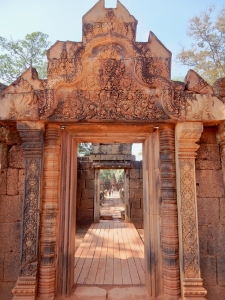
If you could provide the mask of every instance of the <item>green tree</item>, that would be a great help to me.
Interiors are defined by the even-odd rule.
[[[207,81],[212,84],[218,79],[225,76],[225,8],[221,9],[215,17],[215,6],[211,6],[210,8],[202,12],[198,15],[189,20],[189,25],[187,35],[191,37],[194,41],[191,45],[191,49],[186,49],[182,46],[181,52],[176,56],[176,61],[184,65],[188,66],[192,68],[198,73]]]
[[[48,35],[41,32],[35,32],[26,35],[24,40],[19,40],[15,41],[11,39],[9,40],[3,37],[0,37],[0,48],[2,53],[0,53],[0,78],[7,84],[9,84],[16,80],[23,72],[31,66],[35,67],[37,70],[40,78],[46,78],[47,67],[47,63],[46,52],[51,44],[48,40]]]
[[[78,146],[78,156],[80,157],[85,156],[89,156],[91,152],[92,148],[92,144],[90,143],[79,143]]]

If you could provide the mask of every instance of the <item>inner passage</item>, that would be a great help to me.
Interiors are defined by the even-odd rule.
[[[108,220],[121,221],[125,220],[125,202],[124,179],[124,169],[104,169],[100,171],[100,220]]]

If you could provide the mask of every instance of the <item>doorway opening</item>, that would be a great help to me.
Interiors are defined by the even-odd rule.
[[[126,210],[125,188],[124,169],[100,169],[100,203],[99,210],[100,220],[113,220],[117,222],[125,221],[125,208]]]

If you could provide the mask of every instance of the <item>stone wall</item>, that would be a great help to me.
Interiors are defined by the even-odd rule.
[[[129,188],[130,200],[131,208],[130,206],[131,218],[131,222],[134,224],[137,229],[142,229],[143,227],[143,176],[142,165],[142,161],[132,161],[131,163],[132,167],[130,170],[130,179]]]
[[[223,176],[219,150],[216,138],[216,127],[205,127],[200,142],[200,147],[198,151],[196,162],[196,175],[198,215],[200,250],[200,264],[203,281],[208,293],[207,300],[213,300],[217,299],[224,300],[225,298],[225,204],[224,189]]]
[[[24,179],[24,159],[21,147],[21,140],[18,133],[14,127],[0,127],[0,162],[1,166],[0,171],[0,295],[0,299],[11,300],[13,296],[12,296],[11,291],[14,286],[18,276],[20,263],[20,240],[22,216],[22,202]]]
[[[78,169],[77,192],[77,201],[76,206],[77,214],[76,219],[78,227],[79,226],[89,226],[93,223],[94,205],[94,192],[95,174],[94,170],[92,167],[92,162],[89,161],[89,157],[82,157],[78,158]]]

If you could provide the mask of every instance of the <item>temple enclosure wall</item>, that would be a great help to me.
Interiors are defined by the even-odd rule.
[[[222,166],[220,155],[220,151],[216,137],[217,129],[216,127],[204,127],[203,133],[200,139],[200,147],[197,152],[196,163],[196,177],[197,201],[199,233],[200,259],[201,272],[205,288],[207,289],[207,300],[220,299],[225,299],[225,226],[225,207],[224,186]]]
[[[18,132],[14,127],[1,127],[0,130],[0,299],[9,300],[13,299],[12,289],[15,285],[18,275],[20,264],[20,254],[22,211],[22,201],[24,185],[24,161],[23,152],[21,148],[21,144],[22,142]]]

